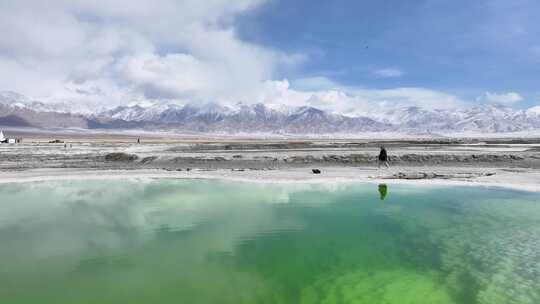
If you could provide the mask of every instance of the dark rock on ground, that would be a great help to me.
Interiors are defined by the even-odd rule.
[[[133,154],[129,154],[120,152],[116,152],[114,153],[110,153],[105,155],[105,160],[108,161],[115,161],[126,162],[130,162],[134,161],[138,159],[138,156]]]
[[[152,162],[158,158],[157,156],[148,156],[150,157],[146,157],[141,160],[141,164],[147,164]]]

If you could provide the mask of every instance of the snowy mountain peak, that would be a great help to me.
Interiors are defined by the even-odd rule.
[[[429,109],[413,106],[388,109],[376,108],[366,111],[358,110],[363,115],[349,116],[330,112],[311,106],[303,106],[295,108],[283,105],[256,103],[238,103],[231,106],[226,106],[216,103],[180,105],[160,102],[148,102],[144,104],[134,104],[93,112],[72,111],[67,103],[45,103],[31,100],[16,92],[0,92],[0,125],[43,126],[68,126],[104,128],[155,128],[203,132],[258,133],[262,132],[277,133],[299,133],[308,134],[374,132],[412,132],[416,134],[453,132],[506,132],[540,130],[540,105],[524,110],[517,110],[499,105],[481,104],[469,108],[449,109]]]

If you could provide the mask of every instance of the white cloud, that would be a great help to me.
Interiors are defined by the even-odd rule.
[[[316,77],[309,77],[305,78],[297,79],[293,81],[293,87],[300,90],[321,90],[334,89],[341,85],[326,77],[318,76]]]
[[[459,106],[464,104],[465,102],[458,97],[454,95],[439,91],[424,88],[410,87],[404,87],[402,88],[384,89],[380,90],[372,89],[354,89],[350,92],[357,95],[359,99],[366,101],[371,101],[379,104],[385,107],[414,106],[429,108],[450,108]]]
[[[497,94],[499,93],[494,93],[486,92],[485,94],[477,98],[477,101],[484,102],[493,103],[510,104],[518,102],[523,100],[523,98],[520,94],[513,92],[503,93]]]
[[[2,34],[0,41],[0,90],[16,91],[34,98],[49,101],[80,104],[83,108],[92,108],[144,102],[150,99],[162,99],[173,100],[179,103],[212,101],[228,104],[240,101],[249,103],[262,102],[272,105],[282,104],[295,106],[310,105],[336,112],[358,114],[380,106],[391,107],[416,105],[426,107],[452,107],[463,103],[458,97],[446,93],[422,88],[369,89],[343,86],[325,77],[316,77],[294,80],[292,89],[287,80],[275,80],[276,70],[304,63],[308,58],[306,54],[291,54],[243,41],[236,36],[235,17],[261,4],[264,0],[214,0],[210,1],[188,0],[181,1],[171,0],[140,1],[126,0],[103,1],[63,0],[52,1],[5,0],[0,2],[0,27]],[[374,71],[380,77],[400,77],[404,72],[391,68]]]
[[[266,80],[272,79],[278,66],[299,64],[307,59],[303,54],[288,54],[242,41],[236,35],[234,21],[235,16],[259,5],[262,0],[250,0],[176,1],[172,0],[138,1],[117,0],[113,1],[57,1],[47,2],[24,0],[8,0],[0,2],[0,27],[3,31],[0,44],[0,89],[17,91],[35,98],[54,100],[67,98],[71,101],[88,100],[88,94],[76,94],[90,87],[99,86],[97,97],[107,104],[128,103],[143,96],[193,100],[214,101],[220,98],[237,99],[260,88]]]
[[[381,69],[373,71],[374,74],[378,77],[387,78],[391,78],[400,77],[404,74],[401,70],[392,68],[387,68],[385,69]]]
[[[363,88],[342,86],[329,79],[319,77],[298,80],[293,83],[307,84],[300,89],[292,89],[287,80],[266,82],[265,88],[255,101],[273,105],[284,104],[290,106],[299,106],[308,105],[330,111],[353,115],[359,115],[382,108],[386,109],[407,106],[418,106],[426,108],[450,108],[462,106],[466,102],[455,96],[444,92],[420,88],[369,89]],[[317,89],[316,85],[323,85],[323,89]]]

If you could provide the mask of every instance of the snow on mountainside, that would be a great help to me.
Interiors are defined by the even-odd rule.
[[[5,105],[9,105],[21,109],[25,109],[37,112],[54,112],[59,113],[82,114],[90,115],[95,112],[86,107],[83,107],[79,104],[75,104],[67,102],[62,102],[48,103],[31,99],[23,95],[19,94],[15,92],[7,91],[0,91],[0,104]]]
[[[13,92],[0,92],[0,125],[10,125],[44,127],[114,128],[144,128],[152,130],[165,130],[199,132],[245,133],[304,134],[353,134],[363,132],[394,132],[415,134],[458,133],[474,132],[479,133],[498,133],[540,130],[540,105],[522,111],[496,105],[478,105],[470,108],[452,109],[428,109],[417,107],[404,107],[386,110],[377,109],[365,112],[363,116],[350,116],[332,113],[308,106],[293,108],[278,105],[252,104],[239,103],[232,106],[225,106],[214,103],[199,105],[190,104],[182,106],[174,104],[157,103],[139,104],[124,106],[93,112],[72,110],[73,105],[64,103],[52,104],[33,100]]]
[[[89,127],[87,119],[79,115],[75,115],[68,113],[63,113],[47,110],[43,110],[42,103],[28,100],[20,95],[8,94],[0,94],[0,126],[13,126],[36,127],[57,127],[64,128],[68,127],[87,128]]]

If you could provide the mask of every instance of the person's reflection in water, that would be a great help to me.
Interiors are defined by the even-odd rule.
[[[378,190],[380,195],[380,199],[382,202],[385,198],[387,194],[388,190],[388,186],[385,184],[379,184],[378,186]]]

